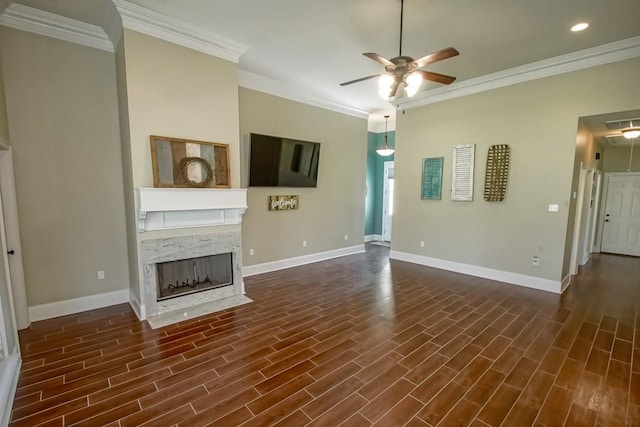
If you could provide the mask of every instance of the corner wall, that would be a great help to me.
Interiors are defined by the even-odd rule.
[[[68,300],[124,291],[129,285],[122,184],[122,167],[119,134],[114,59],[110,53],[2,26],[0,30],[0,47],[5,85],[10,138],[13,148],[15,179],[27,298],[30,307],[41,307]],[[99,280],[96,273],[100,270],[105,271],[105,280]]]
[[[4,85],[4,81],[2,67],[2,51],[1,53],[2,46],[0,46],[0,140],[6,143],[9,142],[9,132],[7,114],[6,105],[6,101]],[[0,6],[0,14],[2,10]]]
[[[366,164],[367,120],[357,118],[288,100],[248,89],[240,88],[240,133],[242,141],[242,175],[244,184],[248,184],[249,146],[249,133],[259,133],[321,143],[317,188],[248,187],[248,208],[243,220],[243,239],[244,265],[248,266],[356,246],[363,244]],[[300,209],[287,211],[267,211],[268,195],[300,195]],[[302,240],[307,240],[307,247],[302,247]],[[254,249],[254,255],[250,255],[250,249]],[[344,240],[345,233],[349,239]]]

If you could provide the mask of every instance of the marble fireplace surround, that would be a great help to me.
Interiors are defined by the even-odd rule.
[[[137,206],[139,222],[139,232],[152,231],[148,238],[139,240],[139,260],[142,272],[141,283],[141,297],[144,308],[142,320],[146,319],[152,327],[160,327],[183,320],[246,303],[252,301],[244,295],[244,284],[242,276],[241,220],[246,208],[246,189],[173,189],[139,188],[137,196]],[[179,296],[169,299],[158,301],[157,276],[156,264],[160,263],[221,254],[232,253],[232,273],[233,281],[231,285]],[[174,231],[168,235],[162,231],[176,229],[183,229],[176,237]],[[207,227],[205,232],[200,228],[190,233],[189,227]],[[231,225],[235,227],[218,227]]]
[[[147,316],[154,316],[180,310],[190,309],[192,306],[238,295],[244,294],[244,286],[241,273],[241,231],[233,231],[208,234],[146,240],[141,243],[141,255],[143,266],[144,283],[143,287],[145,294]],[[226,253],[232,253],[233,284],[231,285],[190,294],[161,301],[157,301],[157,273],[156,264],[160,263]]]

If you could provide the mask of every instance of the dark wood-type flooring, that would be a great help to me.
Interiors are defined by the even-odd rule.
[[[272,425],[295,426],[467,426],[640,426],[640,259],[607,255],[596,255],[563,296],[533,290],[387,259],[388,247],[368,246],[366,253],[247,278],[247,294],[256,302],[153,331],[146,322],[139,322],[127,304],[39,322],[20,333],[24,361],[10,426],[131,426]]]

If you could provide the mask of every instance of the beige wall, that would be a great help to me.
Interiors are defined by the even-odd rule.
[[[126,29],[124,35],[128,113],[131,153],[133,169],[133,185],[137,187],[153,187],[153,179],[149,135],[156,135],[230,144],[231,170],[231,187],[239,187],[238,97],[237,92],[237,64]]]
[[[3,75],[1,59],[2,61],[2,55],[1,51],[2,47],[0,44],[0,140],[4,140],[5,142],[9,142],[9,132],[7,116],[6,107],[5,92],[4,87],[5,85]]]
[[[115,49],[115,60],[119,118],[120,139],[123,169],[123,180],[124,202],[126,218],[127,244],[128,261],[130,267],[128,271],[130,289],[132,293],[134,306],[139,310],[139,306],[141,299],[139,280],[141,273],[138,265],[137,226],[135,207],[135,199],[132,170],[133,171],[131,150],[128,101],[127,91],[126,66],[124,36],[120,40]]]
[[[571,196],[574,171],[578,117],[636,108],[640,91],[634,83],[640,64],[640,60],[635,59],[506,87],[410,110],[398,117],[395,165],[397,191],[393,230],[393,249],[399,251],[558,281],[564,276],[565,242],[567,227],[573,227],[573,219],[568,216],[574,202]],[[450,198],[452,145],[476,143],[475,198],[473,202],[452,202]],[[492,144],[509,144],[511,148],[511,163],[506,200],[500,203],[489,203],[482,200],[487,150]],[[443,201],[420,201],[421,158],[444,156]],[[560,204],[560,213],[547,213],[549,203]],[[540,266],[532,266],[532,256],[539,256]],[[425,240],[425,247],[420,249],[420,240]]]
[[[250,187],[248,191],[248,209],[243,220],[243,248],[245,265],[251,265],[362,244],[364,237],[364,215],[367,121],[247,89],[240,87],[240,130],[243,152],[243,186],[248,182],[249,133],[258,133],[321,143],[317,188],[272,188]],[[284,211],[267,211],[268,195],[289,195],[300,195],[300,206],[298,210]],[[307,240],[308,247],[302,248],[302,240]],[[255,255],[249,256],[249,249],[254,249]],[[343,240],[346,233],[349,240]]]
[[[617,148],[609,148],[604,151],[603,162],[603,168],[604,172],[626,172],[629,168],[629,162],[631,147],[621,147]],[[634,140],[634,147],[631,165],[631,172],[636,172],[640,171],[640,139]]]
[[[128,288],[128,270],[123,201],[121,152],[119,142],[114,58],[110,53],[3,27],[0,38],[10,134],[13,147],[16,187],[28,302],[31,306]],[[97,270],[105,271],[106,279],[97,280]]]

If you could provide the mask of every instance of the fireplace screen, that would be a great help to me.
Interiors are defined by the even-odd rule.
[[[215,288],[232,285],[233,281],[232,257],[231,253],[220,254],[161,263],[156,264],[158,287],[158,301]]]

